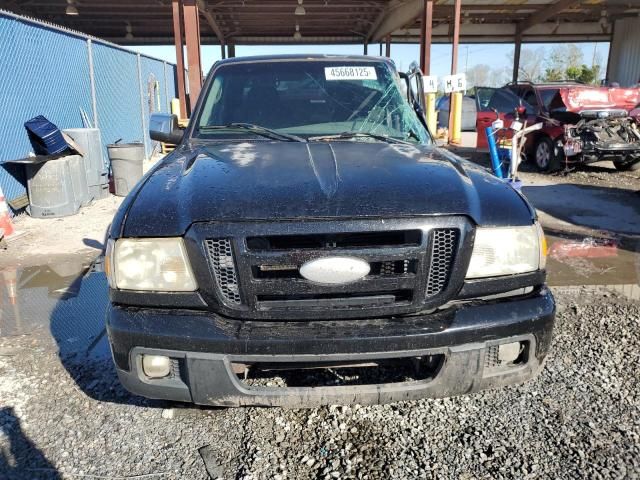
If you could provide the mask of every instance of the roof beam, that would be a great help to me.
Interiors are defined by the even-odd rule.
[[[225,40],[224,35],[222,31],[216,21],[213,15],[209,10],[206,0],[197,0],[198,9],[205,19],[219,40],[221,45],[225,45]]]
[[[411,0],[406,2],[392,1],[379,16],[377,21],[373,25],[367,35],[367,39],[371,42],[379,41],[387,35],[409,24],[412,24],[417,17],[420,16],[424,7],[424,0]]]
[[[535,25],[542,23],[555,16],[563,11],[576,5],[580,4],[580,0],[558,0],[557,2],[547,7],[537,11],[526,19],[518,23],[516,30],[519,35]]]

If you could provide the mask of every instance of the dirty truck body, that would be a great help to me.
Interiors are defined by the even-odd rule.
[[[373,57],[291,56],[226,60],[214,65],[180,144],[145,177],[123,203],[112,224],[106,256],[111,302],[106,325],[119,378],[128,390],[147,397],[225,406],[258,405],[303,406],[339,403],[376,403],[455,395],[525,381],[539,372],[550,345],[555,310],[553,298],[545,285],[544,241],[533,209],[521,195],[481,169],[433,145],[411,93],[411,78],[399,77],[390,61]],[[344,373],[342,385],[312,382],[300,371]],[[260,381],[270,375],[285,377],[285,384]]]

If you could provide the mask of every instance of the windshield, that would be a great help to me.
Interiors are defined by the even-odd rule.
[[[400,91],[399,77],[391,67],[383,62],[376,62],[340,60],[335,62],[320,61],[253,62],[229,64],[217,69],[205,97],[194,135],[201,138],[246,138],[252,134],[245,129],[214,129],[210,127],[243,123],[264,127],[280,133],[291,134],[306,138],[355,132],[382,136],[419,143],[430,143],[430,136]],[[376,141],[371,137],[357,136],[349,139],[360,141]]]

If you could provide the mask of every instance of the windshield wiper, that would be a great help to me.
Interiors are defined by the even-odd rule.
[[[300,142],[306,142],[306,140],[295,135],[283,133],[268,128],[253,124],[247,123],[241,123],[232,123],[224,125],[209,125],[198,128],[200,132],[204,132],[220,130],[233,130],[235,129],[247,131],[264,137],[278,140],[282,140]]]
[[[358,138],[371,138],[388,143],[392,143],[407,144],[411,145],[411,143],[385,135],[378,134],[365,132],[345,132],[335,135],[330,135],[311,137],[308,138],[308,141],[323,141],[340,140]]]

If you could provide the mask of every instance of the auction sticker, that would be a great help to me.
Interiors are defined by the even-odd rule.
[[[375,67],[349,66],[337,66],[333,67],[325,67],[325,80],[377,80],[377,77]]]

